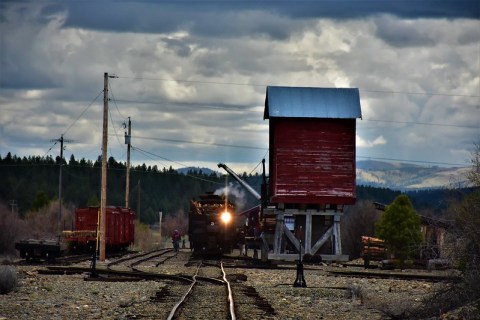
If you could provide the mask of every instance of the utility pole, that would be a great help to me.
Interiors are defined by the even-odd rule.
[[[60,150],[59,171],[59,188],[58,195],[59,203],[58,224],[58,230],[61,231],[62,208],[62,176],[63,160],[64,142],[73,142],[72,140],[64,139],[63,134],[62,134],[60,138],[51,140],[51,142],[60,142]]]
[[[106,245],[105,247],[106,217],[107,186],[107,154],[108,132],[108,81],[109,77],[108,73],[104,73],[104,96],[103,119],[103,125],[102,148],[102,159],[101,182],[101,193],[100,228],[100,261],[105,261],[106,254],[105,251]]]
[[[13,217],[15,213],[15,209],[17,206],[16,200],[11,200],[10,199],[9,204],[12,208],[11,209],[12,217]]]
[[[137,213],[138,221],[140,221],[140,217],[141,201],[141,182],[139,178],[138,183],[138,198],[137,209]]]
[[[126,179],[126,183],[125,202],[125,207],[129,209],[129,195],[130,175],[130,160],[131,140],[131,121],[129,116],[128,118],[128,135],[126,131],[125,134],[125,144],[127,144],[127,160]]]

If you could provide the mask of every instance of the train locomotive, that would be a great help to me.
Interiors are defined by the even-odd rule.
[[[189,234],[190,246],[193,250],[193,255],[217,255],[231,252],[237,241],[237,220],[235,214],[235,205],[227,200],[226,196],[216,195],[210,192],[199,196],[200,200],[191,200],[190,204],[189,219]]]

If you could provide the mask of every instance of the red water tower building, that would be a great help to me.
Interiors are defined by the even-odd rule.
[[[269,181],[268,193],[269,207],[265,209],[264,214],[274,216],[276,221],[274,234],[266,235],[266,241],[274,250],[269,255],[269,259],[295,259],[301,246],[302,253],[313,254],[320,253],[324,260],[346,261],[349,257],[342,254],[340,227],[340,222],[344,206],[354,204],[356,199],[356,119],[361,117],[359,90],[355,88],[324,88],[267,86],[265,102],[264,119],[269,119]]]

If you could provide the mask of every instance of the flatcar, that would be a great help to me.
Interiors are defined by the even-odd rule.
[[[15,243],[15,248],[20,252],[20,257],[27,260],[40,259],[51,260],[61,256],[66,252],[72,253],[79,252],[91,252],[96,248],[97,240],[97,227],[99,220],[99,207],[77,208],[75,212],[74,230],[63,231],[62,237],[57,240],[39,240],[33,239],[23,240]],[[135,212],[128,208],[109,206],[106,209],[106,217],[105,240],[106,250],[118,250],[125,249],[134,242]]]
[[[189,236],[190,246],[193,250],[193,255],[214,255],[227,253],[231,252],[237,240],[236,226],[235,205],[227,200],[225,196],[217,195],[210,192],[199,196],[200,200],[191,200],[189,215]]]
[[[125,249],[134,242],[135,214],[130,208],[117,207],[109,205],[106,209],[105,242],[106,249],[117,250]],[[71,251],[91,251],[96,247],[97,239],[97,226],[99,222],[99,207],[89,207],[87,208],[78,208],[75,212],[75,231],[63,231],[64,241],[68,246]]]

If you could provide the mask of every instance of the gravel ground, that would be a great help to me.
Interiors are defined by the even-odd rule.
[[[297,288],[293,287],[297,272],[292,264],[285,269],[277,270],[234,268],[227,268],[226,273],[240,280],[233,285],[235,295],[235,287],[246,286],[254,288],[258,294],[258,299],[262,299],[272,306],[275,311],[260,318],[267,319],[387,319],[384,311],[400,315],[403,310],[419,305],[439,284],[422,281],[409,281],[389,279],[359,278],[329,275],[328,270],[349,270],[342,266],[307,265],[304,274],[308,288]],[[9,319],[165,319],[170,310],[168,306],[154,299],[157,293],[173,285],[171,281],[111,282],[84,281],[85,275],[43,275],[36,272],[43,267],[27,266],[18,266],[17,271],[19,282],[17,290],[6,295],[0,295],[0,320]],[[194,267],[184,266],[191,252],[184,251],[157,268],[145,266],[145,271],[173,274],[191,274]],[[196,314],[191,319],[211,319],[207,310]],[[239,315],[240,319],[254,319],[247,315]],[[357,270],[364,270],[360,268],[351,268]]]

